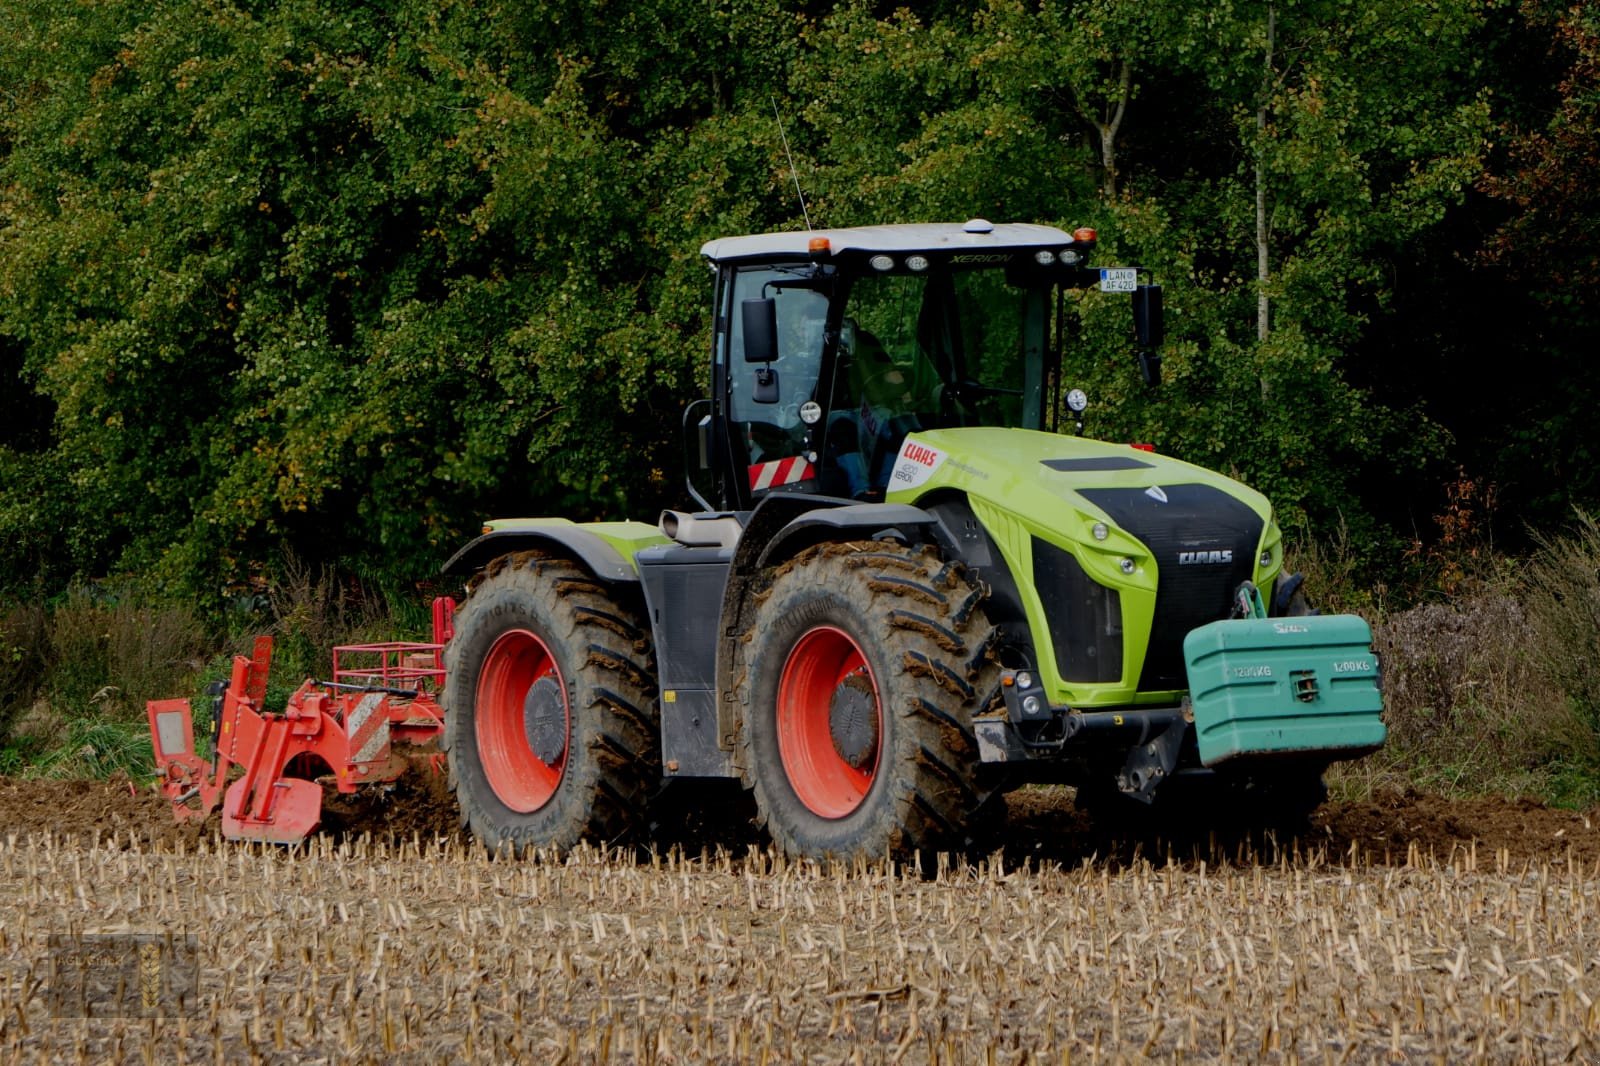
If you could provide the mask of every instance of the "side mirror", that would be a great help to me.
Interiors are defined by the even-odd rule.
[[[755,379],[751,397],[753,402],[759,404],[775,404],[779,402],[780,396],[778,372],[770,367],[763,367],[755,370]]]
[[[1144,349],[1160,348],[1164,340],[1164,315],[1161,286],[1156,285],[1138,285],[1132,294],[1133,316],[1137,347]]]
[[[778,358],[778,347],[776,301],[771,297],[747,299],[741,302],[741,320],[744,350],[744,362],[749,363],[770,363]]]

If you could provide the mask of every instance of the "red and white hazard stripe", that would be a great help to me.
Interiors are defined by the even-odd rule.
[[[751,491],[759,491],[790,484],[815,477],[815,472],[811,464],[803,457],[796,457],[749,465],[748,470]]]
[[[351,763],[367,763],[375,761],[384,756],[390,739],[389,720],[383,695],[379,693],[367,693],[348,713],[345,724],[350,747],[353,751]]]

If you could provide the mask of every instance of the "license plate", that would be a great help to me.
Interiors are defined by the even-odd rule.
[[[1099,288],[1104,292],[1134,292],[1136,288],[1136,268],[1101,268],[1100,273],[1100,281]]]

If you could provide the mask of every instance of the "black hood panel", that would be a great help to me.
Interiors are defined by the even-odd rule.
[[[1106,513],[1116,525],[1145,544],[1154,556],[1159,576],[1153,626],[1138,689],[1145,691],[1185,689],[1188,685],[1182,650],[1184,636],[1197,627],[1230,616],[1234,590],[1254,575],[1256,551],[1263,532],[1263,519],[1244,502],[1210,485],[1188,484],[1154,488],[1082,489],[1081,495]]]

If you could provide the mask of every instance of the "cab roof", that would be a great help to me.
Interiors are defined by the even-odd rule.
[[[774,233],[713,239],[702,246],[701,254],[711,262],[812,257],[813,242],[826,238],[831,255],[847,252],[869,253],[959,252],[1061,247],[1075,243],[1074,236],[1056,227],[1024,223],[990,223],[980,218],[963,223],[892,224],[860,227]]]

